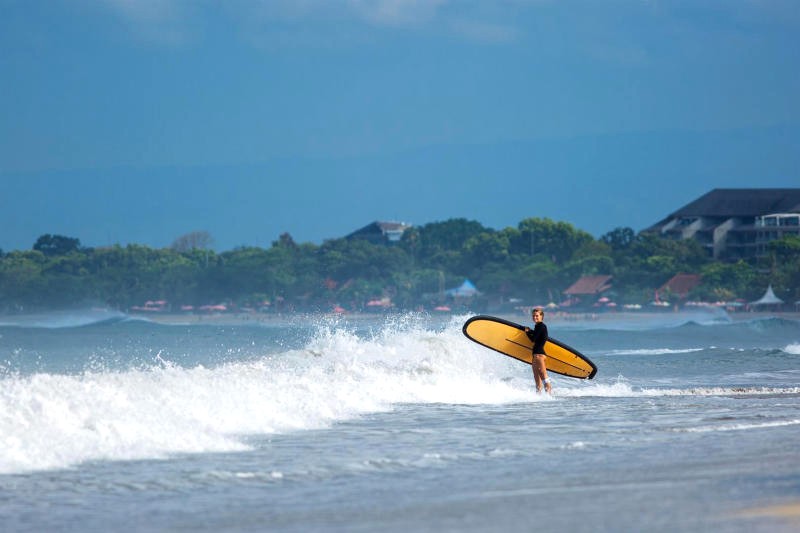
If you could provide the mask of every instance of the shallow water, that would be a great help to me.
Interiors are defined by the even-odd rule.
[[[553,397],[535,395],[529,367],[467,341],[460,328],[467,316],[448,319],[412,316],[355,320],[320,318],[241,326],[166,326],[116,315],[90,314],[48,319],[47,315],[0,325],[0,522],[7,531],[172,531],[180,529],[207,531],[509,530],[629,531],[797,531],[798,517],[748,515],[763,506],[800,503],[800,322],[775,318],[733,322],[720,315],[667,315],[636,319],[548,323],[552,335],[589,356],[600,369],[591,382],[555,376]]]

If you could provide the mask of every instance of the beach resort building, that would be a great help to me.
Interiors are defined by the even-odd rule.
[[[603,293],[611,288],[612,275],[587,275],[581,277],[563,292],[567,299],[562,305],[585,305],[595,303],[598,299],[602,297]]]
[[[403,222],[375,221],[362,228],[355,231],[344,238],[349,239],[363,239],[375,244],[393,244],[399,242],[406,230],[410,229],[413,225]]]
[[[715,189],[686,205],[644,231],[657,233],[666,238],[696,240],[716,259],[732,261],[766,256],[768,243],[790,234],[800,235],[800,188],[788,189]]]
[[[701,276],[697,274],[680,273],[675,275],[666,282],[657,290],[656,295],[663,295],[668,294],[672,297],[682,300],[688,298],[690,292],[701,283]]]

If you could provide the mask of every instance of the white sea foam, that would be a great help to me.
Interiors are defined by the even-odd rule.
[[[303,349],[264,357],[254,361],[229,363],[213,368],[202,367],[184,368],[166,364],[142,370],[114,371],[88,371],[80,375],[40,374],[26,376],[10,375],[0,378],[0,473],[69,467],[86,461],[161,458],[177,453],[219,452],[249,449],[243,436],[322,428],[363,414],[389,410],[399,403],[493,404],[532,401],[531,380],[513,378],[512,363],[501,357],[487,357],[486,350],[466,340],[458,328],[451,327],[439,333],[412,328],[402,331],[393,327],[383,330],[367,341],[346,330],[331,328],[323,331]]]
[[[563,445],[559,447],[562,449],[568,450],[579,449],[583,449],[587,446],[585,442],[581,441],[574,441]]]
[[[787,345],[783,350],[784,352],[795,355],[800,355],[800,343],[792,343],[794,344]]]

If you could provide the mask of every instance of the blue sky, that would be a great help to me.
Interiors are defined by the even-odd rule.
[[[210,231],[219,251],[242,245],[267,246],[286,230],[299,241],[319,242],[348,233],[374,220],[400,220],[417,224],[463,216],[500,230],[532,215],[567,221],[598,236],[620,225],[642,230],[714,187],[800,187],[800,4],[792,0],[645,1],[467,0],[193,0],[0,0],[0,249],[28,249],[43,232],[69,235],[90,246],[133,242],[166,247],[179,235],[196,230]]]

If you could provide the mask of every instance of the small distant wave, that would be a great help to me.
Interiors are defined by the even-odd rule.
[[[800,425],[800,420],[796,419],[779,421],[755,423],[749,423],[727,424],[716,426],[704,426],[689,428],[683,428],[675,429],[676,432],[696,433],[717,432],[739,431],[744,430],[763,429],[796,425]]]
[[[667,312],[656,314],[651,313],[639,315],[632,313],[622,313],[618,316],[613,315],[599,316],[594,320],[553,322],[560,329],[568,329],[588,331],[644,331],[673,330],[678,332],[705,331],[709,328],[736,329],[771,335],[775,335],[784,332],[796,332],[800,324],[800,320],[784,317],[766,316],[750,317],[745,313],[736,314],[732,317],[723,311],[717,313],[705,313],[701,312],[691,313],[681,312],[673,313]]]
[[[556,391],[555,396],[560,397],[642,397],[699,396],[704,397],[717,396],[763,396],[796,395],[800,394],[800,387],[702,387],[680,388],[647,388],[633,387],[624,381],[610,384],[599,383],[580,387],[559,387]]]
[[[37,328],[53,329],[82,327],[97,324],[118,322],[127,318],[126,314],[119,311],[104,309],[86,309],[84,310],[70,310],[22,315],[8,315],[0,316],[0,327]]]
[[[796,329],[800,325],[800,321],[788,318],[778,317],[758,317],[756,318],[740,320],[735,324],[740,327],[744,326],[757,331],[769,331],[777,329],[789,328]]]
[[[692,321],[682,324],[675,329],[682,333],[690,333],[708,328],[718,328],[722,331],[734,331],[772,337],[780,335],[794,334],[800,326],[800,321],[788,318],[768,317],[762,317],[748,318],[739,314],[735,320],[715,322],[703,323]]]
[[[608,353],[611,355],[656,355],[677,354],[697,352],[706,349],[704,348],[671,349],[667,348],[659,348],[655,349],[633,349],[625,350],[627,349],[613,350]]]
[[[612,313],[580,316],[573,318],[557,318],[551,320],[559,329],[611,331],[643,331],[689,327],[702,327],[726,325],[732,324],[732,320],[725,310],[717,309],[707,310],[649,313],[642,312],[638,313]]]
[[[749,396],[770,395],[795,395],[800,394],[800,387],[694,387],[685,389],[652,389],[644,388],[640,391],[642,395],[647,396]]]

